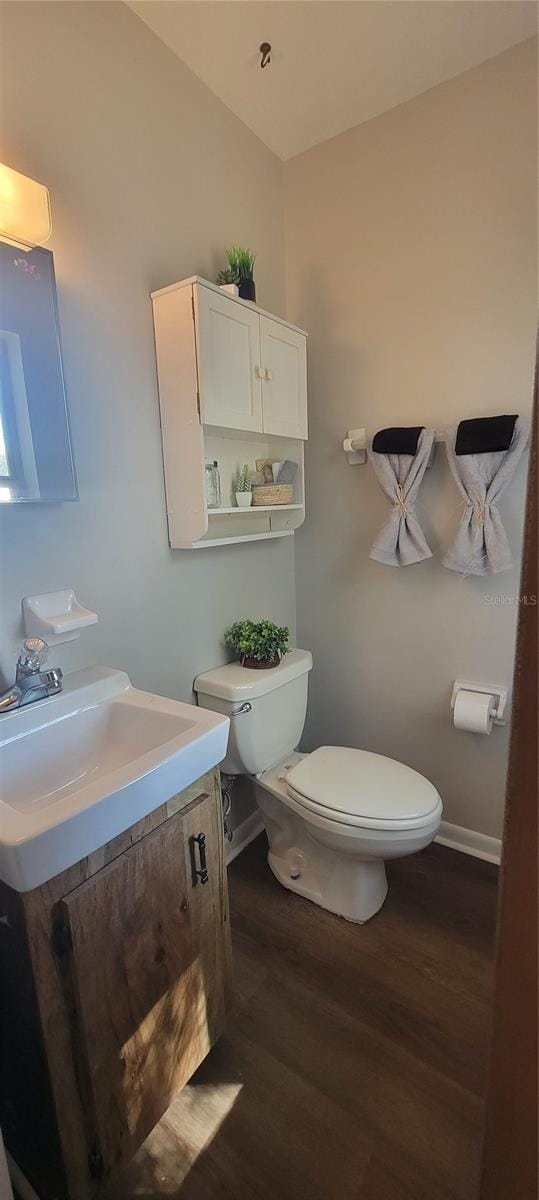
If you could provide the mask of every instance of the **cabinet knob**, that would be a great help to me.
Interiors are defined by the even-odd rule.
[[[264,370],[259,365],[255,365],[255,377],[259,379],[263,379],[264,377]]]
[[[270,382],[273,378],[273,373],[271,369],[265,369],[265,379]]]

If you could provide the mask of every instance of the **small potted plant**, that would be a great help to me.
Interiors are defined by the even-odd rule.
[[[225,633],[226,644],[239,656],[243,667],[254,669],[265,669],[277,667],[280,663],[282,656],[289,651],[289,627],[280,627],[267,619],[257,622],[248,619],[234,623]]]
[[[221,290],[223,290],[237,297],[239,293],[238,282],[238,275],[236,270],[229,267],[219,271],[216,281]]]
[[[249,465],[245,464],[238,473],[235,483],[235,494],[238,507],[243,508],[247,508],[251,506],[252,502],[252,477]]]
[[[235,272],[238,284],[239,292],[239,296],[244,299],[254,302],[256,301],[256,293],[255,282],[253,276],[255,257],[248,249],[235,246],[233,246],[226,251],[226,257],[231,271]]]

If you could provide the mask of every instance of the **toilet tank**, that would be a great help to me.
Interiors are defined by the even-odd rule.
[[[227,773],[257,775],[278,763],[298,746],[305,722],[308,687],[308,674],[312,667],[311,652],[295,649],[286,654],[278,667],[267,669],[246,669],[238,662],[225,665],[200,675],[195,679],[194,686],[200,706],[228,715],[230,719],[230,732],[227,755],[220,768]]]

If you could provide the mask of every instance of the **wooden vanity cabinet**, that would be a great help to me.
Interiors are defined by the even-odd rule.
[[[42,1200],[87,1200],[100,1194],[111,1174],[128,1161],[208,1052],[224,1027],[231,976],[230,939],[219,774],[215,770],[95,853],[41,887],[21,895],[0,884],[0,963],[3,990],[0,1000],[2,1071],[0,1113],[6,1144]]]

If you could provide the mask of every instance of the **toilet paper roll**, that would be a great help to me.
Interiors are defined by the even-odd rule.
[[[491,734],[495,706],[495,697],[490,694],[463,690],[459,691],[456,697],[453,714],[454,728],[476,733]]]

